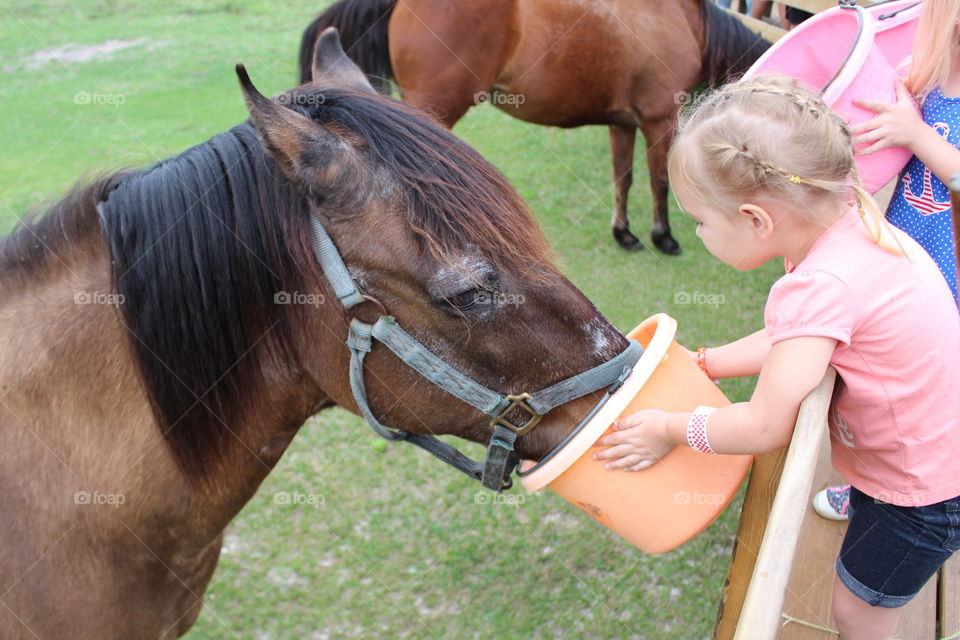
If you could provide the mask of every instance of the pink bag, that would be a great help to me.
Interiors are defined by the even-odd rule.
[[[915,0],[892,0],[867,7],[841,6],[827,10],[809,19],[791,31],[766,52],[743,77],[749,78],[765,72],[773,72],[794,77],[810,88],[821,91],[825,102],[840,114],[850,125],[873,118],[874,112],[852,104],[855,97],[890,102],[897,101],[895,82],[897,77],[905,78],[908,72],[914,37],[923,2]],[[897,176],[912,156],[908,148],[896,147],[857,157],[857,166],[864,188],[871,193],[875,193]]]

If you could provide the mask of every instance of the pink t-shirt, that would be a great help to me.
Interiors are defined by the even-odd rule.
[[[806,257],[773,285],[765,309],[765,327],[773,343],[801,336],[825,336],[839,341],[830,362],[840,374],[829,421],[833,465],[851,484],[874,498],[902,506],[924,506],[960,495],[960,314],[945,280],[929,255],[907,235],[894,229],[910,259],[890,254],[870,239],[854,208],[818,237]]]

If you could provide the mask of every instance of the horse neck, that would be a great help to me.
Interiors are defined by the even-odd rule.
[[[146,481],[175,486],[176,475],[150,430],[153,421],[128,350],[112,289],[108,256],[101,242],[92,235],[49,258],[47,264],[20,270],[5,269],[1,274],[0,300],[0,385],[4,390],[0,413],[0,470],[6,487],[19,486],[29,492],[43,491],[60,497],[81,492],[135,496],[144,492]]]
[[[124,496],[126,505],[144,510],[205,519],[209,530],[220,530],[251,496],[278,459],[304,419],[320,402],[319,392],[294,374],[271,372],[262,388],[255,390],[261,410],[233,427],[237,443],[211,473],[201,491],[184,479],[161,436],[129,350],[127,333],[115,304],[119,302],[112,292],[108,257],[101,243],[86,243],[34,281],[14,284],[10,273],[0,296],[0,388],[4,389],[0,411],[0,472],[8,489],[27,482],[27,494],[45,490],[59,496],[82,492]]]
[[[206,547],[256,492],[306,418],[327,403],[325,394],[307,372],[266,364],[258,387],[247,391],[256,398],[256,410],[243,415],[239,423],[227,425],[231,444],[199,485],[188,480],[176,463],[158,425],[130,346],[129,332],[118,306],[124,302],[112,288],[110,255],[99,232],[91,202],[86,204],[91,210],[79,215],[91,230],[25,269],[3,262],[0,273],[0,485],[20,494],[58,496],[52,503],[63,518],[74,520],[78,495],[122,496],[122,508],[85,511],[86,522],[107,536],[122,523],[153,549]]]

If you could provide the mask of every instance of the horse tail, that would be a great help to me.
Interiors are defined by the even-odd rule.
[[[389,89],[389,83],[394,77],[389,55],[388,36],[388,22],[398,0],[338,0],[312,22],[303,33],[299,56],[300,83],[311,81],[313,56],[316,41],[322,31],[331,25],[337,29],[344,50],[368,77],[375,88],[382,92]]]
[[[749,29],[738,19],[718,6],[711,0],[699,0],[706,41],[703,63],[704,79],[711,85],[721,84],[743,74],[772,44]]]

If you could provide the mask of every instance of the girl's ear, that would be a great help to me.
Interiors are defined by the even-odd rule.
[[[759,239],[763,240],[768,239],[773,232],[774,226],[773,218],[768,211],[761,206],[749,203],[743,203],[738,210],[739,214],[744,217]]]

